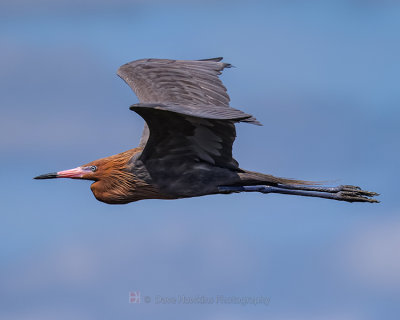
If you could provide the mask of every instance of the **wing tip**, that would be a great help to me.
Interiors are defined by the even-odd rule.
[[[223,64],[222,69],[227,68],[235,67],[232,64],[224,62],[220,62],[223,60],[223,57],[214,57],[216,58],[212,58],[200,59],[196,61],[201,61],[218,62]]]
[[[208,58],[196,60],[199,61],[210,61],[219,62],[224,59],[223,58],[223,57],[217,57],[213,58]]]
[[[245,122],[251,124],[253,124],[259,126],[263,126],[263,124],[254,117],[252,116],[249,117],[240,121],[241,122]]]
[[[240,112],[244,116],[239,116],[235,118],[227,119],[225,120],[230,120],[236,122],[242,122],[251,124],[259,126],[263,126],[264,125],[260,122],[253,116],[249,114],[247,114],[242,111],[237,109],[231,108],[232,109]]]

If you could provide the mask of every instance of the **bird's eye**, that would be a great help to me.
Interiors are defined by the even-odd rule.
[[[97,170],[97,166],[91,166],[90,168],[92,172],[95,172]]]

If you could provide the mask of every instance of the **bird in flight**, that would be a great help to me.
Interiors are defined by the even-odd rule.
[[[351,202],[378,202],[374,197],[377,193],[365,191],[356,186],[342,185],[335,187],[324,187],[315,182],[276,177],[272,175],[249,171],[239,167],[238,163],[232,156],[232,146],[236,136],[235,124],[240,122],[261,125],[254,117],[230,106],[228,92],[218,77],[225,68],[232,67],[227,63],[221,62],[222,58],[197,60],[144,59],[131,62],[120,67],[117,73],[131,88],[139,98],[139,103],[132,105],[130,109],[140,115],[145,121],[145,127],[138,147],[112,156],[90,162],[76,168],[37,176],[36,179],[66,178],[92,180],[91,189],[97,200],[110,204],[122,204],[145,199],[175,199],[217,194],[227,194],[241,192],[275,193],[315,197]]]

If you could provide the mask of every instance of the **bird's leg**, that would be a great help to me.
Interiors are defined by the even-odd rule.
[[[341,186],[333,188],[317,187],[284,185],[270,186],[261,185],[259,186],[220,186],[218,190],[222,193],[243,192],[279,193],[284,194],[297,195],[302,196],[317,197],[341,201],[354,202],[380,202],[370,197],[379,195],[373,192],[363,191],[359,187],[347,186]]]
[[[345,192],[352,193],[369,197],[377,196],[379,195],[378,193],[366,191],[357,186],[347,185],[342,185],[334,187],[324,187],[314,186],[296,185],[278,184],[277,186],[281,188],[293,190],[301,190],[310,191],[323,192],[334,193]]]

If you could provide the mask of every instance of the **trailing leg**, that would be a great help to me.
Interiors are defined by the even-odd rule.
[[[222,193],[247,192],[276,193],[302,196],[317,197],[341,201],[354,202],[363,202],[378,203],[379,201],[371,197],[375,196],[379,194],[362,190],[358,187],[353,186],[323,187],[318,187],[290,185],[279,185],[275,186],[258,185],[254,186],[220,186],[218,190]]]

